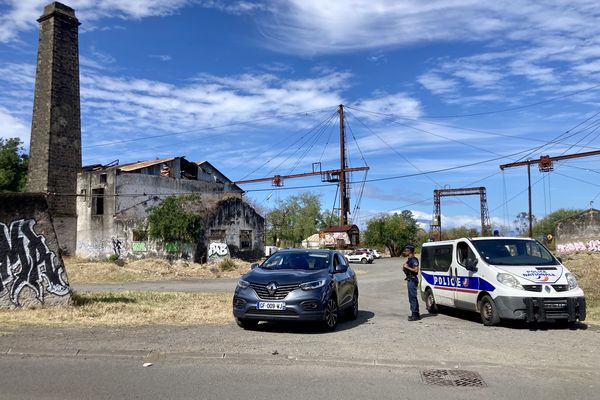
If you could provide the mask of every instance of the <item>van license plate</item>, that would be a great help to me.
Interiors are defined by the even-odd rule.
[[[257,307],[257,309],[262,310],[285,310],[286,308],[286,303],[284,302],[258,302]]]

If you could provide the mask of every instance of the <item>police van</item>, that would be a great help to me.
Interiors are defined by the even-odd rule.
[[[424,243],[422,248],[420,272],[420,286],[421,296],[429,312],[436,313],[438,305],[478,312],[484,325],[489,326],[498,324],[501,319],[517,319],[529,322],[550,320],[561,321],[569,325],[586,319],[586,305],[583,290],[579,288],[576,277],[537,240],[523,238],[487,237]]]

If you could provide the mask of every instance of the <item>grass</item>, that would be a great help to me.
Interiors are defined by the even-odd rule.
[[[166,293],[146,292],[92,293],[85,292],[73,294],[73,304],[65,307],[39,307],[27,309],[11,310],[0,310],[0,324],[6,326],[30,325],[47,326],[135,326],[158,325],[205,325],[226,324],[232,320],[231,307],[231,295],[223,293]]]
[[[600,324],[600,254],[590,253],[574,253],[576,254],[561,255],[564,265],[573,273],[577,276],[580,287],[584,290],[587,306],[587,321],[598,324]]]
[[[65,257],[64,260],[68,278],[70,283],[118,283],[144,281],[171,280],[189,278],[202,278],[206,279],[223,278],[235,278],[239,277],[248,271],[250,263],[235,259],[227,260],[227,269],[221,269],[218,264],[204,264],[189,263],[184,261],[178,261],[171,263],[166,260],[152,258],[126,262],[124,266],[118,266],[113,263],[88,261],[72,257]]]

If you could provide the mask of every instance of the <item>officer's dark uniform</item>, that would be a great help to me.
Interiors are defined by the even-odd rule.
[[[411,312],[411,316],[407,319],[410,321],[420,320],[418,299],[417,298],[418,278],[418,274],[408,270],[404,269],[406,276],[405,280],[407,281],[408,296]],[[407,265],[412,268],[418,268],[419,262],[417,258],[412,255],[407,258]],[[411,246],[406,248],[412,252],[414,251],[414,247]]]

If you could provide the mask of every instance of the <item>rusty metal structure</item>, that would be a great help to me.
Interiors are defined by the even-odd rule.
[[[240,180],[233,183],[237,185],[272,181],[272,186],[280,187],[284,185],[284,181],[288,179],[300,178],[320,175],[322,182],[339,183],[340,203],[340,226],[348,225],[348,217],[350,206],[350,198],[348,188],[349,184],[348,179],[348,173],[369,170],[368,166],[362,167],[348,168],[348,163],[346,153],[344,115],[344,106],[340,104],[338,110],[340,121],[340,169],[322,170],[320,162],[313,164],[312,172],[287,175],[276,175],[269,177],[246,180]]]
[[[480,195],[481,229],[481,236],[489,236],[491,233],[491,226],[487,204],[487,196],[485,187],[472,187],[474,188],[434,189],[434,212],[431,225],[431,232],[434,237],[437,236],[437,240],[442,240],[441,217],[441,198],[444,197],[467,196],[472,195]]]
[[[538,164],[539,172],[550,172],[554,170],[554,166],[553,165],[554,161],[558,161],[600,155],[600,150],[551,157],[547,155],[542,156],[538,159],[531,159],[524,161],[517,162],[500,165],[500,169],[503,170],[510,168],[522,166],[527,166],[528,182],[528,199],[529,237],[533,237],[533,223],[531,181],[531,164]]]

